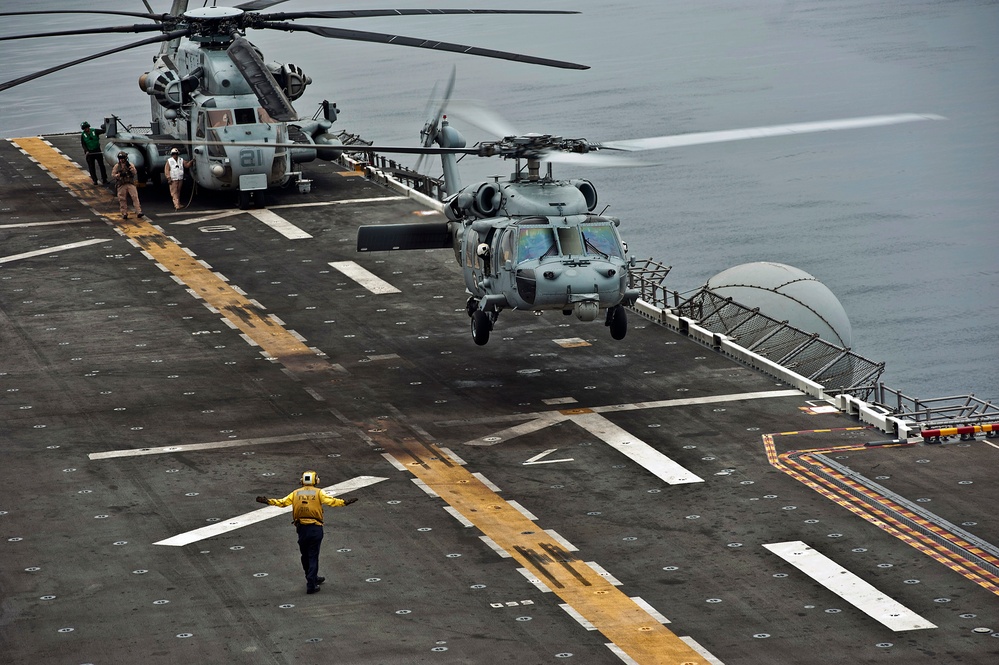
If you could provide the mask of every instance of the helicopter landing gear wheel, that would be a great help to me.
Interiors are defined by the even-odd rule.
[[[610,328],[610,332],[613,339],[618,340],[624,339],[627,332],[627,316],[626,311],[623,305],[619,304],[607,310],[607,318],[606,325]]]
[[[238,205],[239,209],[244,210],[249,208],[251,204],[252,197],[252,193],[250,191],[238,190]]]
[[[478,301],[473,297],[469,297],[466,303],[466,311],[469,317],[472,317],[478,309]]]
[[[483,346],[488,342],[490,332],[492,328],[492,321],[488,314],[481,310],[476,310],[472,313],[471,320],[471,330],[473,339],[476,345]]]

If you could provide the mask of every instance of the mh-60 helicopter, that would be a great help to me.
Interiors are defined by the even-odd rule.
[[[319,159],[332,160],[340,157],[340,141],[329,132],[339,113],[336,105],[324,100],[321,118],[301,119],[292,104],[312,81],[296,64],[265,63],[260,51],[244,37],[248,28],[308,32],[322,37],[417,47],[572,69],[587,69],[584,65],[474,47],[387,34],[297,24],[290,21],[306,18],[336,19],[387,16],[465,14],[566,14],[578,12],[537,10],[440,9],[363,10],[257,13],[286,0],[255,0],[232,7],[209,6],[188,10],[188,0],[174,0],[171,11],[165,14],[146,13],[121,11],[71,10],[2,12],[0,16],[39,14],[101,14],[130,16],[154,21],[150,24],[83,29],[1,37],[0,41],[38,37],[159,31],[164,34],[65,63],[0,84],[1,91],[88,60],[155,43],[163,43],[151,69],[139,78],[139,88],[152,98],[150,134],[133,133],[120,126],[116,116],[105,119],[105,162],[114,165],[120,152],[126,153],[145,181],[162,173],[171,148],[180,147],[194,163],[194,180],[201,189],[237,192],[240,207],[247,207],[269,188],[286,186],[296,173],[294,165]],[[246,141],[255,146],[234,145]]]
[[[745,139],[886,125],[939,118],[934,115],[898,114],[596,143],[541,134],[521,134],[484,108],[475,108],[468,120],[500,138],[466,149],[464,137],[446,120],[445,112],[454,81],[454,72],[439,110],[421,130],[423,148],[371,147],[373,151],[440,155],[444,177],[442,208],[447,222],[367,226],[359,227],[357,251],[451,248],[464,276],[473,342],[484,346],[501,310],[558,311],[585,321],[595,321],[601,313],[613,339],[623,339],[627,331],[626,306],[633,304],[641,293],[631,285],[629,268],[635,264],[618,232],[619,219],[596,213],[597,192],[591,181],[579,179],[557,180],[552,175],[552,162],[601,166],[632,166],[640,164],[621,153]],[[508,180],[493,179],[461,187],[455,157],[460,154],[513,159],[517,166]]]

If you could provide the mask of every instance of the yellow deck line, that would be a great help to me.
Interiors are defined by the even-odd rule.
[[[373,439],[466,519],[540,580],[613,643],[639,664],[707,665],[707,661],[674,633],[653,618],[633,600],[546,534],[544,530],[513,507],[462,466],[452,463],[444,451],[434,445],[422,443],[389,421],[379,421],[378,429],[369,431]]]
[[[178,244],[146,219],[119,220],[112,217],[118,210],[117,201],[106,189],[93,187],[90,176],[42,138],[20,138],[10,141],[34,159],[82,202],[109,219],[122,235],[132,240],[155,260],[184,283],[195,294],[216,310],[268,354],[293,371],[300,372],[328,369],[332,367],[282,326],[263,314],[259,308],[189,254]]]

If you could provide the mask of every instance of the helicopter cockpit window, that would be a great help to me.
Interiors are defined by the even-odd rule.
[[[206,119],[204,110],[198,113],[197,119],[196,138],[204,138],[206,134]]]
[[[219,110],[207,110],[209,126],[214,127],[226,127],[233,124],[232,109],[221,109]]]
[[[583,245],[581,241],[579,231],[574,227],[559,227],[557,230],[562,253],[564,255],[578,255],[583,254]]]
[[[520,227],[518,241],[518,261],[521,262],[559,254],[552,227]]]
[[[621,247],[612,226],[603,224],[597,225],[584,224],[580,226],[587,254],[598,255],[604,257],[613,257],[623,258]]]
[[[255,124],[257,121],[255,111],[251,108],[238,108],[233,110],[235,120],[236,124]]]

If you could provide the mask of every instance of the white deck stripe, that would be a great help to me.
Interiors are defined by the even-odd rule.
[[[635,596],[630,599],[644,610],[654,619],[663,625],[671,623],[669,619],[663,615],[649,603],[639,596]]]
[[[518,502],[514,500],[508,500],[507,503],[516,510],[520,513],[526,518],[531,521],[536,521],[539,519],[537,517]]]
[[[351,261],[344,261],[340,262],[331,262],[328,264],[373,293],[377,294],[400,293],[401,291],[387,282],[376,276],[355,262]]]
[[[214,524],[187,532],[153,543],[154,545],[177,546],[182,546],[225,533],[290,512],[292,507],[265,506],[266,507]],[[365,476],[360,476],[343,482],[323,488],[328,494],[337,495],[372,485],[388,479],[379,477]]]
[[[45,226],[99,222],[97,218],[73,218],[75,219],[40,222],[31,222],[7,224],[0,225],[0,229],[27,228]]]
[[[585,562],[592,570],[602,577],[609,583],[614,586],[620,586],[623,584],[618,580],[595,561]]]
[[[562,546],[566,551],[573,552],[578,551],[578,548],[554,530],[552,529],[546,529],[545,533]]]
[[[292,240],[313,238],[313,236],[295,226],[269,209],[253,209],[248,211],[250,215],[254,217],[287,238]]]
[[[528,581],[542,592],[545,593],[552,593],[552,591],[541,579],[537,577],[530,571],[525,568],[517,568],[517,571],[523,575]]]
[[[570,415],[570,420],[600,439],[670,485],[703,482],[705,481],[625,430],[619,427],[597,413]]]
[[[706,659],[711,665],[724,665],[723,662],[708,651],[691,637],[687,636],[680,636],[680,640],[687,644],[689,646],[696,652]]]
[[[112,239],[93,239],[52,247],[36,250],[20,254],[12,255],[5,257],[0,257],[0,264],[33,257],[56,253],[63,251],[100,243],[110,242]]]
[[[764,544],[763,546],[800,570],[817,582],[887,627],[895,631],[903,631],[936,628],[937,626],[924,619],[896,601],[890,598],[868,583],[801,541],[789,541],[780,543]]]
[[[591,407],[591,410],[597,413],[604,413],[647,409],[675,407],[693,405],[760,399],[796,396],[805,394],[795,389],[780,390],[708,396],[695,398],[687,398],[636,403]]]
[[[579,623],[583,627],[588,631],[594,631],[598,629],[590,622],[586,619],[574,608],[571,605],[563,603],[559,605],[562,609]]]
[[[621,647],[613,643],[605,643],[605,646],[609,649],[626,665],[641,665],[627,654]]]
[[[302,441],[314,438],[325,438],[337,436],[334,432],[313,432],[300,434],[248,439],[240,439],[152,448],[121,450],[98,453],[92,453],[88,455],[90,460],[177,453],[195,450],[203,450],[278,443]]]
[[[474,527],[474,524],[466,518],[458,511],[454,508],[450,506],[444,506],[444,510],[447,512],[464,526],[464,527],[469,528]]]

